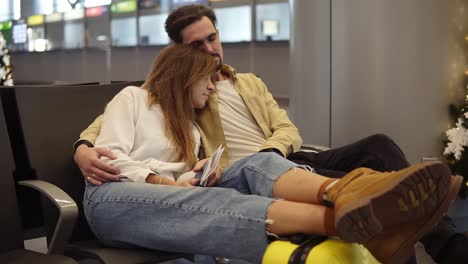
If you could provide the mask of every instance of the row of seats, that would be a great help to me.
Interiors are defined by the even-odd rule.
[[[73,160],[72,144],[78,137],[80,132],[97,116],[103,112],[105,105],[118,91],[129,85],[141,85],[142,82],[120,82],[108,84],[60,85],[22,85],[10,87],[0,87],[1,102],[0,127],[0,148],[2,152],[0,160],[0,185],[3,201],[1,208],[3,212],[0,221],[1,234],[0,241],[0,263],[76,263],[74,260],[93,259],[101,263],[158,263],[173,259],[188,256],[141,249],[120,249],[104,247],[96,241],[83,216],[82,203],[84,188],[84,180]],[[48,254],[40,254],[24,250],[23,237],[23,228],[43,226],[48,240]],[[38,192],[31,193],[31,187],[44,194],[37,199]]]
[[[115,264],[146,263],[159,263],[178,258],[194,258],[189,255],[170,253],[144,249],[122,249],[105,247],[95,239],[83,215],[82,203],[84,190],[84,180],[73,159],[72,143],[78,138],[80,132],[104,111],[104,107],[119,90],[130,85],[141,86],[140,82],[117,82],[109,84],[100,84],[90,83],[75,85],[69,83],[33,85],[19,85],[11,87],[0,87],[1,102],[0,127],[0,190],[2,194],[2,216],[0,220],[0,263],[76,263],[81,260]],[[41,254],[25,250],[23,242],[23,229],[43,227],[48,243],[48,254]],[[336,254],[336,248],[325,246],[320,249],[321,254],[331,257],[339,255],[351,263],[367,263],[355,246],[347,244],[346,248],[350,254],[345,254],[343,250]],[[322,151],[322,146],[303,146],[303,150],[314,151]],[[343,263],[340,261],[326,261],[323,263]],[[271,263],[277,263],[276,256]]]

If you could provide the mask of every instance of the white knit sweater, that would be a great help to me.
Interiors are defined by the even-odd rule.
[[[112,166],[119,168],[121,172],[120,176],[124,179],[131,181],[144,183],[147,176],[151,173],[156,173],[165,177],[169,177],[175,180],[183,173],[189,170],[184,163],[176,160],[175,148],[165,134],[165,130],[163,114],[158,104],[154,104],[148,108],[148,96],[147,91],[135,86],[130,86],[125,88],[115,96],[107,106],[104,114],[102,128],[95,145],[97,147],[105,147],[111,150],[118,157],[114,161],[104,157],[101,159]],[[195,154],[197,155],[200,147],[200,134],[194,124],[192,128],[196,142]]]

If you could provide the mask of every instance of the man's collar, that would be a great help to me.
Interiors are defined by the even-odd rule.
[[[236,80],[237,76],[236,72],[234,68],[226,64],[223,64],[220,71],[222,75],[227,76],[234,81]]]

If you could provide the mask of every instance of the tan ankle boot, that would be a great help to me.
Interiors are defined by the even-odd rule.
[[[394,172],[378,172],[365,168],[359,168],[349,173],[322,194],[324,205],[334,206],[334,222],[337,233],[342,239],[353,242],[364,243],[375,236],[384,232],[397,225],[414,221],[432,214],[446,197],[450,184],[450,171],[445,164],[437,162],[417,164],[405,169]]]
[[[373,238],[363,245],[373,254],[376,259],[385,264],[387,263],[391,264],[406,263],[410,257],[414,254],[414,244],[418,241],[436,225],[447,211],[450,205],[455,199],[461,186],[462,180],[461,176],[451,177],[451,182],[449,191],[445,198],[440,205],[432,215],[429,215],[420,220],[395,227],[395,228]]]

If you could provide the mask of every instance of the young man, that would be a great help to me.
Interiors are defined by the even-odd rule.
[[[384,135],[374,135],[349,145],[317,153],[299,152],[302,140],[296,127],[292,124],[284,110],[280,109],[262,81],[253,74],[237,74],[232,67],[223,63],[223,51],[216,25],[216,16],[210,8],[200,5],[191,5],[179,8],[170,14],[166,21],[166,32],[175,43],[182,43],[203,49],[215,56],[219,70],[217,74],[216,92],[210,96],[207,106],[200,113],[197,119],[201,132],[203,145],[202,156],[210,156],[221,143],[227,147],[221,159],[221,165],[225,167],[246,156],[259,152],[275,152],[297,163],[309,165],[322,175],[340,177],[357,167],[367,167],[379,171],[400,170],[410,165],[402,152],[391,139]],[[80,140],[75,143],[75,160],[83,174],[90,183],[97,185],[110,181],[118,181],[118,170],[100,161],[101,156],[115,158],[111,152],[102,148],[93,148],[93,144],[100,130],[101,120],[99,116],[94,123],[80,135]],[[434,231],[422,240],[434,259],[440,263],[448,263],[450,257],[461,261],[468,258],[468,242],[466,238],[455,233],[449,219],[445,219]],[[404,243],[404,234],[402,238],[395,238],[397,243]]]

